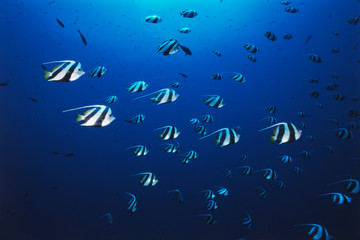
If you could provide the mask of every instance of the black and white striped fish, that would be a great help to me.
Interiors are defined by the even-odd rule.
[[[301,135],[302,131],[296,128],[296,127],[293,123],[281,122],[260,130],[258,132],[275,127],[276,127],[274,131],[273,132],[273,136],[270,136],[270,141],[274,143],[275,141],[279,144],[287,143],[291,143],[299,139]]]
[[[179,50],[179,47],[184,51],[186,55],[192,55],[191,50],[186,47],[182,45],[180,45],[178,41],[175,39],[170,39],[165,41],[157,47],[159,53],[165,56],[174,54],[175,53]]]
[[[108,213],[100,217],[103,218],[104,216],[106,224],[112,224],[113,220],[111,213]]]
[[[350,17],[347,21],[347,23],[354,25],[357,25],[360,20],[360,16],[354,16]]]
[[[42,67],[43,66],[47,64],[58,64],[49,71],[45,71],[44,74],[44,79],[48,81],[67,82],[75,81],[76,80],[86,73],[81,69],[81,64],[82,63],[71,60],[63,60],[61,61],[54,61],[50,62],[42,63]]]
[[[221,80],[223,76],[221,75],[223,74],[217,73],[213,74],[211,77],[211,79],[216,80]]]
[[[357,118],[359,116],[359,112],[355,109],[350,109],[346,111],[347,116],[354,118]]]
[[[140,181],[139,182],[140,185],[145,186],[155,186],[157,184],[158,180],[156,178],[155,174],[154,174],[150,172],[142,172],[144,173],[140,173],[131,175],[131,176],[144,175]]]
[[[321,63],[322,61],[321,57],[319,55],[313,54],[309,54],[309,57],[310,61],[317,63]]]
[[[305,129],[307,127],[307,123],[303,122],[302,121],[299,125],[298,123],[298,128],[301,129]]]
[[[207,105],[207,106],[217,108],[221,108],[225,105],[224,101],[222,97],[218,95],[208,95],[206,96],[210,96],[202,101]]]
[[[196,159],[198,157],[198,153],[195,151],[192,150],[184,154],[182,158],[180,160],[181,163],[185,164],[189,162],[189,160]]]
[[[199,126],[194,129],[195,133],[199,134],[200,135],[205,135],[207,132],[206,128],[203,126]]]
[[[351,131],[345,128],[340,128],[335,131],[337,131],[336,136],[341,139],[348,140],[353,138],[353,135]]]
[[[275,105],[271,105],[266,108],[266,112],[271,113],[276,113],[277,111],[277,107]]]
[[[339,205],[350,204],[352,199],[344,194],[335,192],[331,193],[321,194],[318,196],[331,196],[331,200],[334,204]]]
[[[296,166],[297,167],[293,167],[292,170],[293,173],[298,175],[302,173],[302,169],[300,167]]]
[[[137,209],[137,202],[136,198],[133,194],[126,192],[125,193],[130,195],[131,197],[130,201],[128,203],[128,208],[127,208],[129,213],[132,213],[136,211]]]
[[[174,139],[178,137],[180,133],[175,126],[173,126],[169,125],[171,126],[166,126],[155,129],[156,130],[164,129],[158,136],[160,139],[165,140],[169,140]]]
[[[207,210],[212,211],[216,210],[218,207],[218,206],[216,202],[217,201],[212,200],[208,200],[208,201],[206,205]]]
[[[174,91],[176,90],[173,89],[165,88],[155,92],[139,97],[132,99],[134,100],[149,96],[154,94],[157,93],[157,95],[151,99],[152,102],[157,103],[157,105],[163,104],[170,103],[176,100],[179,96],[179,94]]]
[[[245,81],[245,76],[239,73],[234,74],[232,77],[231,75],[232,80],[236,81],[240,83],[244,83]]]
[[[131,149],[135,148],[135,150],[133,152],[134,155],[137,156],[144,156],[148,154],[149,150],[146,146],[140,145],[135,145],[137,146],[133,146],[126,149]]]
[[[277,172],[276,174],[275,170],[267,168],[268,169],[263,169],[255,171],[256,172],[263,172],[263,177],[267,180],[275,180],[277,177]]]
[[[291,163],[293,162],[293,158],[292,157],[287,155],[282,155],[284,156],[279,156],[281,157],[280,162],[284,164]]]
[[[171,83],[171,87],[176,88],[178,88],[182,85],[178,82],[173,82],[175,83]]]
[[[232,175],[232,171],[229,169],[225,168],[224,173],[226,177],[230,177],[231,179]]]
[[[213,50],[212,52],[219,57],[221,57],[221,52],[217,50]]]
[[[247,176],[252,174],[253,172],[253,167],[249,166],[241,166],[239,167],[238,167],[243,175],[247,175]]]
[[[138,115],[137,115],[129,120],[123,120],[126,122],[134,124],[138,124],[144,121],[145,119],[145,115],[141,114],[140,114]]]
[[[209,115],[204,115],[202,119],[202,121],[206,123],[210,123],[213,122],[214,119],[213,116],[208,114]]]
[[[295,226],[309,226],[311,227],[307,234],[312,238],[310,239],[317,240],[331,240],[332,236],[330,236],[326,228],[325,228],[320,225],[316,224],[301,224]]]
[[[199,124],[200,121],[198,119],[194,118],[190,119],[189,122],[190,124],[195,125]]]
[[[99,78],[103,75],[104,75],[107,70],[104,66],[98,66],[96,67],[90,71],[89,76],[91,77],[95,77]]]
[[[285,10],[286,12],[291,13],[296,13],[300,10],[298,8],[292,7],[286,7]]]
[[[189,9],[185,10],[181,12],[180,13],[181,16],[185,18],[193,18],[197,16],[199,14],[194,10]]]
[[[248,51],[252,53],[257,53],[259,50],[255,45],[251,44],[244,44],[243,47]]]
[[[107,99],[103,102],[108,103],[115,103],[118,99],[118,97],[116,96],[108,96],[110,97],[106,98]]]
[[[215,218],[213,215],[209,214],[201,214],[197,216],[201,216],[202,217],[202,221],[206,224],[208,225],[212,225],[216,223]]]
[[[326,152],[331,153],[335,152],[334,151],[334,147],[329,145],[328,146],[324,146],[324,148],[323,148]]]
[[[277,186],[281,189],[285,189],[285,183],[283,181],[279,180],[276,181]]]
[[[351,178],[350,179],[346,179],[341,181],[334,182],[327,185],[331,185],[341,183],[347,183],[345,190],[353,194],[359,194],[360,192],[360,185],[359,181]]]
[[[211,190],[204,190],[199,192],[204,194],[202,195],[204,199],[209,200],[214,199],[215,197],[215,195],[213,191]]]
[[[337,93],[333,95],[333,99],[337,101],[341,101],[345,100],[345,98],[344,94],[340,92],[341,93]]]
[[[187,27],[184,27],[177,30],[181,33],[187,33],[191,32],[191,29]]]
[[[94,127],[104,127],[108,125],[113,121],[115,120],[115,118],[112,114],[112,111],[110,107],[103,105],[88,105],[90,106],[85,106],[77,108],[62,111],[65,112],[72,111],[87,108],[92,108],[88,110],[82,115],[78,114],[76,120],[76,121],[80,123],[81,126]]]
[[[252,227],[253,223],[251,216],[245,211],[244,211],[247,216],[243,218],[242,219],[242,224],[246,226],[246,228],[250,229]]]
[[[219,189],[217,191],[217,192],[219,195],[228,196],[229,194],[228,190],[226,188],[218,186],[214,186]]]
[[[222,147],[234,144],[238,142],[240,138],[240,134],[237,133],[234,129],[230,128],[223,128],[218,130],[199,139],[200,140],[204,138],[208,137],[216,133],[218,133],[215,141],[215,145]]]
[[[314,98],[318,98],[320,95],[321,94],[317,91],[314,91],[310,93],[309,96]]]
[[[314,141],[314,137],[312,135],[308,135],[306,138],[306,142],[307,141],[309,142]]]
[[[308,151],[305,150],[299,153],[301,157],[305,159],[309,159],[311,157],[311,153]]]
[[[257,58],[253,55],[249,55],[247,56],[250,61],[255,62],[257,61]]]
[[[329,120],[331,124],[333,124],[337,126],[339,125],[339,121],[336,119],[331,119]]]
[[[182,194],[180,190],[178,189],[174,189],[176,190],[167,191],[170,192],[174,192],[173,197],[174,200],[178,203],[184,203],[183,195]]]
[[[290,33],[285,33],[287,34],[283,35],[283,37],[285,40],[289,40],[293,38],[293,35]]]
[[[163,19],[159,16],[155,15],[151,15],[149,16],[148,16],[144,18],[143,17],[143,21],[150,23],[159,23],[163,21]]]
[[[307,117],[307,114],[303,112],[297,112],[296,115],[296,117],[301,117],[299,118]]]
[[[127,87],[127,91],[131,93],[144,91],[148,86],[148,84],[147,84],[143,81],[136,81],[138,82],[134,82],[128,89]]]
[[[267,196],[267,192],[264,188],[256,186],[253,186],[257,189],[255,190],[258,195],[262,198],[266,198]]]
[[[276,35],[275,34],[275,33],[268,31],[263,35],[266,37],[266,38],[272,41],[276,41],[277,39]]]
[[[164,149],[165,152],[170,153],[178,153],[180,150],[180,146],[178,143],[177,145],[171,144],[166,144],[165,148]]]
[[[318,78],[310,78],[309,81],[309,83],[316,84],[320,81],[319,80]]]
[[[292,2],[288,1],[281,1],[281,4],[284,5],[288,5]]]
[[[267,124],[273,124],[277,123],[277,119],[276,118],[272,116],[267,116],[269,117],[266,117],[260,120],[261,122],[261,120],[265,120]]]

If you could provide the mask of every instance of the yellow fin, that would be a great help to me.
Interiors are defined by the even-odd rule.
[[[51,73],[48,71],[44,71],[44,79],[50,78],[49,77]]]
[[[93,109],[90,109],[86,111],[84,113],[85,116],[90,113]]]
[[[270,136],[269,138],[272,143],[274,143],[276,141],[276,137],[274,136]]]
[[[76,120],[78,122],[82,120],[83,119],[83,115],[78,114]]]
[[[58,65],[54,66],[51,70],[52,72],[57,68],[61,66],[62,65]]]

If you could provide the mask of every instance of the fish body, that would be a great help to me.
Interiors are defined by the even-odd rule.
[[[85,112],[84,115],[78,115],[76,121],[80,123],[81,126],[94,127],[104,127],[108,125],[116,119],[112,114],[112,111],[110,107],[103,105],[88,105],[90,106],[86,106],[67,110],[63,111],[64,112],[72,111],[85,108],[91,108]]]
[[[160,16],[156,15],[152,15],[148,16],[144,18],[143,17],[143,21],[147,22],[148,23],[159,23],[163,21],[163,20]]]
[[[185,10],[181,12],[180,13],[181,16],[185,18],[193,18],[197,16],[199,14],[194,10],[189,9]]]
[[[96,67],[90,71],[89,76],[91,77],[95,77],[99,78],[104,75],[107,70],[104,66],[98,66]]]
[[[56,63],[59,65],[57,65],[50,70],[52,71],[45,71],[44,74],[44,79],[48,81],[63,82],[69,82],[74,81],[81,77],[81,76],[85,74],[85,73],[81,68],[81,64],[82,63],[71,60],[65,60],[61,61],[56,61],[44,63],[41,64],[43,65]]]

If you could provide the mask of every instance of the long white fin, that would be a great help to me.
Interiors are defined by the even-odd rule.
[[[130,149],[140,147],[145,147],[142,145],[138,145],[134,146],[126,148],[126,149]]]
[[[155,131],[166,128],[171,127],[173,126],[170,125],[168,126],[166,126],[154,129],[154,131]]]
[[[134,198],[132,199],[136,199],[136,198],[133,194],[126,192],[124,193],[128,194]]]
[[[149,96],[162,91],[167,90],[170,88],[165,88],[160,90],[159,90],[152,93],[150,93],[146,95],[141,96],[136,98],[131,99],[133,100],[136,100],[141,98]]]
[[[144,175],[149,174],[153,174],[150,172],[142,172],[144,173],[139,173],[131,175],[131,176]]]
[[[259,132],[272,128],[286,123],[282,122],[280,123],[278,123],[265,128],[264,128],[257,131]]]
[[[64,109],[63,113],[66,112],[77,110],[87,108],[104,107],[103,106],[105,105],[87,105],[89,106],[85,106],[71,109],[65,110]]]
[[[339,183],[346,182],[359,182],[357,180],[351,179],[347,179],[345,180],[339,181],[328,184],[327,185],[327,186]]]
[[[229,128],[223,128],[221,129],[220,129],[212,133],[198,139],[199,140],[203,139],[212,135],[218,132],[223,131]]]
[[[60,63],[67,63],[65,62],[75,63],[75,61],[73,60],[62,60],[60,61],[54,61],[43,63],[41,64],[45,64]]]

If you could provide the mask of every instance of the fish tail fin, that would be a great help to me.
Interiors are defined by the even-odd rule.
[[[270,136],[269,138],[272,143],[275,143],[276,141],[276,137],[274,136]]]
[[[52,72],[46,71],[44,71],[44,79],[48,79],[51,73]]]

